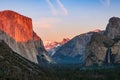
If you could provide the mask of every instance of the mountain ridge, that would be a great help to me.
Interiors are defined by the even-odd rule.
[[[83,64],[85,66],[91,66],[95,65],[99,66],[111,64],[119,64],[120,62],[120,52],[119,48],[120,44],[120,18],[116,17],[111,17],[109,20],[109,22],[107,26],[106,25],[106,30],[102,31],[98,30],[93,31],[93,32],[91,31],[87,33],[80,34],[80,35],[75,37],[72,39],[67,43],[58,49],[53,57],[54,60],[59,63],[75,63],[77,62],[79,64]],[[80,53],[82,54],[78,56],[76,55],[78,57],[75,57],[75,54],[79,54]],[[106,55],[110,53],[107,52],[111,52],[110,55]],[[86,36],[88,35],[85,34],[92,34],[90,35]],[[105,61],[105,60],[109,60],[110,61]],[[105,62],[109,62],[110,63],[105,63]],[[107,51],[110,50],[112,51]],[[74,58],[76,59],[73,59]]]

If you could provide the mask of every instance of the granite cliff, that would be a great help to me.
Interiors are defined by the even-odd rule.
[[[87,45],[85,54],[85,58],[86,66],[95,65],[103,65],[103,64],[105,60],[106,53],[107,49],[109,46],[113,46],[114,42],[113,40],[109,38],[102,34],[96,33],[94,33],[91,38],[91,40]]]
[[[51,58],[47,55],[47,51],[44,48],[43,43],[39,36],[37,36],[37,35],[33,30],[32,23],[32,19],[29,18],[25,16],[19,14],[13,11],[7,10],[0,12],[0,39],[6,42],[12,50],[16,52],[22,56],[32,61],[37,63],[38,62],[37,58],[39,58],[39,57],[43,59],[45,59],[45,60],[50,62],[51,60]]]

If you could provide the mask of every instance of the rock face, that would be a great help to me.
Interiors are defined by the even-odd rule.
[[[29,18],[21,15],[15,12],[8,10],[0,12],[0,39],[6,42],[12,50],[16,52],[26,58],[32,61],[37,63],[38,62],[37,57],[38,56],[48,61],[52,61],[51,60],[47,54],[46,50],[44,48],[42,41],[33,30],[32,25],[32,20]],[[40,55],[47,55],[42,57]]]
[[[32,40],[33,39],[32,34],[33,36],[32,24],[32,20],[30,18],[20,15],[17,13],[12,11],[6,10],[7,11],[0,12],[0,30],[4,31],[5,32],[17,42],[27,42],[28,40]]]
[[[113,39],[118,36],[120,36],[120,18],[116,17],[112,17],[112,19],[111,17],[107,26],[104,34],[112,39]]]
[[[114,44],[115,45],[111,47],[113,58],[113,63],[120,63],[120,38],[119,41]]]
[[[3,41],[0,40],[0,79],[3,80],[47,80],[46,77],[47,76],[43,76],[46,74],[45,69],[44,69],[36,64],[28,60],[16,53],[11,50],[13,49],[10,49],[8,45]]]
[[[115,41],[115,44],[111,47],[113,58],[114,56],[114,63],[120,63],[120,18],[116,17],[112,17],[111,19],[110,17],[109,24],[108,23],[107,27],[104,34],[108,37],[109,37]]]
[[[107,49],[107,46],[112,46],[114,43],[114,41],[107,37],[102,34],[96,33],[95,32],[92,36],[91,40],[88,44],[86,48],[86,52],[85,57],[86,66],[95,65],[103,65],[103,64],[105,60],[106,53]]]
[[[85,55],[84,53],[85,53],[87,43],[91,40],[91,37],[93,33],[91,32],[83,34],[82,34],[78,36],[75,37],[59,48],[53,56],[53,59],[58,63],[83,63],[85,58],[84,59]]]

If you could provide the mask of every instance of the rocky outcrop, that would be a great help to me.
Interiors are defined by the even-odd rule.
[[[82,34],[78,36],[75,37],[59,48],[53,56],[53,59],[58,63],[84,63],[86,47],[87,43],[91,40],[91,37],[93,33],[91,32],[83,34]]]
[[[51,61],[51,60],[47,54],[46,50],[44,48],[42,40],[41,40],[33,30],[32,25],[32,20],[29,18],[24,16],[12,11],[8,10],[0,12],[0,39],[6,42],[12,50],[16,52],[22,56],[32,61],[37,63],[38,62],[37,57],[37,56],[42,57],[39,55],[44,55],[48,56],[46,57],[43,56],[43,60],[44,59],[47,61]]]
[[[104,33],[104,34],[112,39],[113,39],[118,36],[120,36],[120,18],[116,17],[111,17],[113,18],[110,18],[109,22]]]

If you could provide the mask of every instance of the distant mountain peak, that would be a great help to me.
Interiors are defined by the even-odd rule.
[[[101,32],[101,30],[100,29],[96,29],[92,31],[89,32]]]
[[[71,39],[68,38],[63,38],[63,40],[59,42],[55,41],[48,41],[50,40],[45,41],[45,43],[44,44],[47,51],[57,46],[62,45],[66,43]]]

